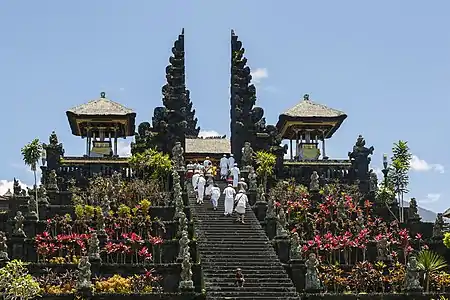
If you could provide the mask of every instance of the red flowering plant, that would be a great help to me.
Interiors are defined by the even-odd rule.
[[[292,182],[279,183],[272,191],[272,198],[277,200],[276,206],[284,206],[290,232],[299,232],[301,243],[302,255],[305,259],[308,253],[313,252],[324,261],[330,264],[343,262],[347,264],[354,264],[358,262],[364,262],[367,258],[367,251],[369,246],[375,246],[376,242],[384,238],[388,239],[388,250],[393,252],[394,259],[399,251],[403,252],[402,260],[411,252],[416,244],[411,242],[422,236],[413,238],[406,229],[400,229],[397,223],[386,224],[382,219],[374,216],[372,204],[369,200],[362,200],[357,187],[340,184],[330,184],[320,191],[321,198],[318,202],[312,200],[305,187],[297,186]]]
[[[73,261],[74,257],[78,257],[86,253],[86,248],[87,242],[90,237],[90,234],[79,234],[75,233],[69,234],[59,234],[53,237],[47,230],[42,233],[36,235],[35,240],[35,246],[37,251],[38,257],[38,262],[49,262],[52,258],[57,257],[64,258],[61,262],[69,263]]]
[[[109,240],[106,244],[103,250],[106,254],[107,263],[134,263],[138,264],[143,263],[150,263],[153,259],[153,255],[151,250],[156,246],[154,245],[159,245],[163,243],[163,240],[159,237],[152,237],[147,240],[141,239],[143,238],[135,233],[128,233],[122,235],[122,239],[113,241]]]

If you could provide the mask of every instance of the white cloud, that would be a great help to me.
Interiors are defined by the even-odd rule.
[[[411,164],[411,169],[415,171],[421,172],[430,171],[434,171],[442,174],[446,171],[445,170],[444,166],[440,164],[431,164],[421,159],[417,156],[416,155],[412,155]]]
[[[122,88],[118,88],[120,89],[118,90],[122,92],[125,91],[125,88],[121,87]]]
[[[419,200],[419,203],[431,203],[439,201],[441,197],[441,194],[437,193],[430,193],[423,199]]]
[[[13,186],[14,182],[12,181],[4,180],[0,180],[0,195],[4,195],[10,188],[11,194],[13,191]],[[26,190],[28,188],[26,187],[32,188],[32,186],[31,185],[27,185],[23,183],[19,180],[19,183],[22,188]]]
[[[127,157],[131,156],[131,140],[130,142],[121,140],[118,140],[117,148],[118,154],[121,157]]]
[[[251,72],[252,79],[252,83],[256,84],[260,83],[262,79],[268,78],[268,72],[266,68],[258,68]]]
[[[221,134],[216,131],[212,130],[201,130],[199,133],[199,137],[204,137],[202,138],[211,137],[222,136]]]

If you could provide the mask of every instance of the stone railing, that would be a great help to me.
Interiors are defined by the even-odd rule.
[[[81,185],[87,184],[88,178],[92,178],[94,174],[101,174],[104,176],[110,176],[115,172],[122,174],[122,179],[129,180],[134,176],[133,172],[128,163],[128,158],[124,157],[105,157],[101,158],[93,157],[77,157],[67,156],[62,158],[54,165],[58,178],[62,178],[59,181],[60,188],[65,189],[65,186],[70,179],[75,179]],[[45,166],[41,167],[43,175],[43,183],[45,183],[51,170],[51,169]]]
[[[330,160],[297,161],[291,160],[284,160],[283,165],[283,169],[281,177],[286,179],[295,178],[298,182],[306,185],[310,182],[313,171],[316,171],[320,177],[320,179],[324,183],[331,182],[336,180],[343,183],[347,183],[351,181],[352,173],[351,169],[352,165],[350,160]]]

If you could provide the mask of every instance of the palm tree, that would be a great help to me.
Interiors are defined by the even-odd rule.
[[[419,268],[425,272],[425,291],[429,293],[430,276],[434,273],[442,269],[447,267],[447,263],[445,259],[439,254],[435,252],[428,250],[423,250],[418,253],[417,259],[419,266]]]
[[[33,172],[34,174],[34,185],[35,197],[35,201],[38,201],[37,177],[37,173],[36,173],[39,160],[41,158],[43,150],[42,145],[39,140],[40,139],[34,139],[28,144],[24,146],[21,150],[21,151],[25,165],[29,166]],[[38,209],[38,205],[36,205],[36,209]],[[36,211],[36,212],[39,217],[38,211]]]

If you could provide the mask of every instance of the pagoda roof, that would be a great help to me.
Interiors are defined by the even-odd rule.
[[[347,117],[343,111],[337,110],[315,102],[309,99],[309,95],[306,94],[301,102],[286,111],[282,114],[289,117],[300,118],[312,118],[310,117],[319,118],[335,118],[343,116]]]
[[[216,138],[185,138],[185,153],[210,154],[219,154],[221,155],[231,153],[231,145],[230,140],[225,138],[218,137]]]
[[[106,98],[104,92],[102,92],[100,98],[90,101],[84,104],[79,105],[68,110],[67,113],[72,113],[76,115],[91,116],[96,116],[94,115],[103,116],[111,115],[118,116],[132,114],[135,112],[133,110],[126,107],[121,104]]]
[[[342,111],[327,107],[326,105],[320,104],[310,100],[309,95],[305,94],[302,101],[293,107],[281,114],[277,123],[277,127],[284,139],[290,139],[295,137],[297,131],[304,129],[311,130],[316,130],[315,134],[319,136],[324,136],[329,139],[347,117],[347,115]]]

